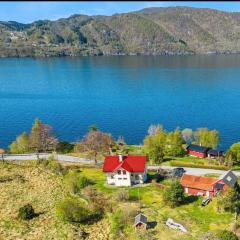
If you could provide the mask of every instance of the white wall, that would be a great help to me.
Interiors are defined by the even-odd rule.
[[[123,169],[117,169],[119,170],[115,170],[117,171],[113,173],[107,173],[107,183],[111,185],[122,186],[131,186],[130,173],[126,171]],[[119,173],[118,175],[118,171],[121,171],[120,175]],[[127,174],[122,174],[124,173],[123,171],[127,172],[125,173]]]
[[[107,182],[109,185],[124,186],[130,186],[133,184],[141,184],[145,182],[147,178],[147,171],[145,167],[145,172],[131,173],[125,170],[120,168],[113,173],[108,173],[106,174],[107,178]],[[119,174],[118,175],[118,170],[122,172]],[[126,171],[126,174],[123,174],[123,171]]]

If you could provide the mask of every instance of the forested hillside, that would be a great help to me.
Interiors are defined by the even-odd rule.
[[[209,9],[205,9],[185,7],[170,7],[168,8],[148,8],[140,11],[121,14],[117,14],[110,16],[100,16],[74,15],[68,18],[62,19],[55,21],[41,20],[28,24],[23,24],[15,22],[0,22],[0,57],[22,57],[31,56],[36,57],[59,56],[113,55],[132,55],[139,54],[143,55],[180,54],[188,54],[231,53],[236,53],[240,52],[240,13],[232,13]]]

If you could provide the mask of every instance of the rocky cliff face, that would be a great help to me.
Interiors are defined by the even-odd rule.
[[[60,19],[56,21],[37,21],[30,24],[23,24],[15,22],[0,22],[0,57],[23,57],[30,56],[37,57],[60,56],[112,55],[129,55],[142,54],[140,55],[183,54],[234,53],[240,52],[240,13],[231,13],[209,9],[205,9],[184,7],[171,7],[167,8],[148,8],[140,11],[123,14],[116,14],[112,16],[97,16],[75,15],[65,19]]]

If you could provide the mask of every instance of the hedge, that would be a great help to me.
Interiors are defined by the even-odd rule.
[[[180,161],[170,161],[170,166],[184,167],[197,168],[213,169],[220,170],[228,170],[230,169],[226,166],[209,165],[203,165],[191,163],[188,163]]]

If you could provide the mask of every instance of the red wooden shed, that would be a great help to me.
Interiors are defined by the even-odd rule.
[[[218,191],[227,189],[229,187],[224,183],[223,179],[219,179],[207,177],[197,176],[186,174],[184,174],[181,179],[181,183],[184,188],[184,190],[187,194],[194,195],[200,195],[209,197],[213,197]]]
[[[192,156],[195,156],[201,158],[205,158],[207,157],[207,153],[210,148],[200,146],[192,144],[190,144],[187,148],[187,153]]]

